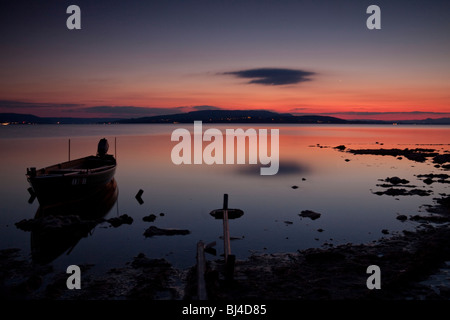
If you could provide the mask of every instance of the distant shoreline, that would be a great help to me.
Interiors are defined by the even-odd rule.
[[[372,124],[379,125],[450,125],[450,118],[441,118],[433,119],[429,118],[420,120],[373,120],[369,119],[365,120],[347,120],[329,116],[311,115],[305,115],[299,116],[260,110],[205,110],[185,113],[134,118],[79,118],[57,117],[40,117],[29,114],[7,113],[0,113],[0,125],[7,125],[51,124],[169,124],[192,123],[195,121],[201,121],[206,124],[303,124],[336,124],[359,125],[368,125]]]

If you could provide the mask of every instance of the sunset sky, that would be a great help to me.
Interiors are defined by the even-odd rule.
[[[260,109],[297,114],[331,115],[347,119],[416,119],[450,117],[450,1],[356,1],[352,0],[314,1],[217,0],[199,1],[113,1],[25,1],[1,1],[0,112],[28,113],[40,116],[89,117],[111,117],[124,118],[176,113],[210,108],[231,109]],[[370,30],[366,27],[367,7],[376,3],[381,9],[381,30]],[[77,4],[81,10],[81,30],[67,30],[67,6]]]

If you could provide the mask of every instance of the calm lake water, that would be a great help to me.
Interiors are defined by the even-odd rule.
[[[171,141],[170,135],[177,128],[193,129],[193,124],[173,125],[54,125],[0,126],[0,198],[0,249],[20,248],[25,256],[31,255],[31,233],[16,228],[15,223],[21,220],[34,218],[39,206],[37,199],[30,205],[25,174],[28,167],[42,167],[66,161],[68,157],[68,140],[71,140],[71,159],[96,153],[97,143],[103,136],[109,140],[111,154],[116,153],[118,165],[115,177],[119,191],[117,200],[107,214],[106,219],[126,214],[133,218],[133,223],[114,228],[107,223],[98,224],[88,236],[83,238],[69,251],[63,253],[51,262],[55,269],[63,273],[68,265],[94,264],[93,272],[103,272],[114,267],[120,267],[141,252],[151,258],[165,258],[177,267],[184,268],[195,264],[196,245],[199,240],[209,243],[215,241],[218,255],[223,252],[222,221],[214,219],[209,212],[222,207],[224,194],[229,194],[229,207],[244,210],[242,218],[230,220],[230,235],[239,239],[231,241],[231,249],[238,259],[244,259],[254,252],[285,252],[330,244],[365,243],[406,230],[413,230],[419,224],[408,220],[403,223],[395,218],[400,214],[411,215],[426,211],[424,205],[432,205],[440,193],[448,193],[448,184],[437,183],[427,185],[415,175],[444,172],[429,161],[421,163],[389,156],[354,155],[336,150],[334,146],[343,145],[353,149],[370,148],[433,148],[440,152],[449,150],[450,126],[410,126],[278,125],[203,125],[204,129],[214,127],[223,131],[227,128],[280,128],[280,171],[274,176],[259,176],[259,165],[252,167],[245,165],[173,165],[170,152],[177,143]],[[419,189],[432,190],[431,196],[382,196],[372,193],[381,189],[379,180],[394,176],[406,179]],[[187,235],[144,237],[144,231],[152,225],[162,228],[188,229],[191,233]],[[321,213],[321,218],[314,220],[298,216],[303,209]],[[144,191],[142,205],[134,197],[140,189]],[[143,217],[153,213],[157,216],[154,222],[143,221]],[[389,235],[382,234],[383,229],[389,230]]]

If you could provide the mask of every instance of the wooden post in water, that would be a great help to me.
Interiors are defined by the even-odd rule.
[[[115,148],[115,158],[117,161],[117,147],[116,140],[117,140],[115,136],[114,150]]]
[[[71,147],[70,142],[71,142],[69,138],[68,145],[68,159],[70,162],[70,150],[71,152],[70,147]]]
[[[224,194],[223,213],[223,230],[224,246],[225,262],[227,262],[228,258],[228,257],[231,253],[230,238],[229,228],[228,213],[228,194]]]
[[[205,247],[203,242],[199,241],[197,244],[197,295],[199,300],[207,300],[207,293],[205,280],[205,276],[206,264],[204,252]]]

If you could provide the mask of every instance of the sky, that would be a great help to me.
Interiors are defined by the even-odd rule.
[[[208,109],[265,110],[296,114],[317,114],[349,119],[373,119],[394,120],[450,117],[450,1],[408,1],[350,0],[316,1],[286,0],[268,1],[264,0],[152,1],[103,1],[57,0],[44,1],[0,1],[0,112],[26,113],[41,116],[131,118]],[[68,30],[66,23],[71,14],[66,13],[67,7],[76,4],[81,10],[80,29]],[[381,10],[380,29],[368,30],[366,22],[371,15],[365,12],[370,5],[377,5]]]

